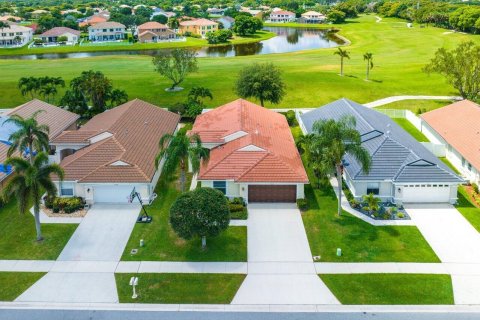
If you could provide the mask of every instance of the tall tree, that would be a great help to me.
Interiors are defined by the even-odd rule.
[[[369,80],[369,74],[371,69],[373,69],[373,54],[368,52],[363,55],[364,61],[366,61],[366,80]]]
[[[362,146],[360,133],[356,129],[356,121],[354,117],[346,116],[337,121],[332,119],[316,121],[313,126],[312,135],[308,144],[308,149],[309,161],[312,165],[314,170],[318,171],[320,175],[326,177],[335,174],[337,179],[338,187],[338,215],[341,215],[341,209],[342,176],[345,164],[344,158],[347,153],[358,161],[362,167],[362,170],[366,173],[370,172],[371,158],[367,150]]]
[[[265,63],[261,64],[255,63],[246,67],[245,67],[240,71],[239,76],[236,82],[236,91],[239,96],[243,98],[248,98],[253,97],[259,100],[262,107],[264,106],[264,102],[267,101],[276,104],[280,103],[285,94],[285,85],[282,79],[280,69],[271,63]]]
[[[197,135],[187,136],[185,130],[180,130],[175,135],[165,134],[161,139],[159,143],[160,149],[159,153],[156,158],[156,166],[158,167],[163,159],[164,160],[162,172],[166,177],[172,177],[180,166],[180,178],[181,192],[185,191],[186,172],[187,172],[189,160],[190,161],[192,172],[195,174],[199,172],[202,163],[206,163],[209,159],[209,149],[203,147],[200,137]]]
[[[43,240],[39,215],[40,211],[40,205],[41,197],[44,192],[51,196],[56,195],[57,189],[51,178],[52,173],[56,175],[62,180],[64,175],[62,168],[57,164],[48,164],[48,154],[41,152],[30,162],[19,157],[8,158],[5,164],[13,167],[15,174],[8,182],[3,191],[3,197],[7,199],[13,196],[17,201],[19,212],[24,215],[28,210],[29,204],[33,203],[36,232],[36,240],[39,241]]]
[[[15,151],[22,153],[27,152],[31,164],[33,164],[34,152],[40,152],[47,151],[49,147],[49,126],[39,124],[36,118],[40,112],[45,112],[42,110],[38,110],[30,117],[25,119],[15,114],[5,121],[7,123],[14,123],[19,129],[10,136],[9,141],[12,143],[7,152],[7,156],[11,157]]]
[[[186,49],[174,49],[170,51],[163,51],[158,55],[154,57],[152,61],[157,72],[172,82],[170,89],[172,91],[180,84],[182,83],[187,75],[198,70],[198,65],[195,51]]]
[[[18,88],[20,89],[21,93],[23,96],[30,95],[30,98],[33,99],[35,95],[38,91],[40,88],[40,82],[38,78],[34,77],[23,77],[19,79],[18,84]]]
[[[338,50],[334,52],[334,54],[339,56],[340,58],[341,65],[341,69],[340,76],[343,76],[344,63],[344,59],[350,59],[349,52],[338,47],[337,49]]]
[[[472,41],[462,43],[452,50],[448,50],[444,48],[438,49],[430,63],[423,68],[426,73],[438,73],[444,76],[448,82],[456,89],[457,89],[463,98],[476,101],[480,101],[480,46],[476,45]]]

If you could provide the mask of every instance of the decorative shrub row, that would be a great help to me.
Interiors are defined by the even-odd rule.
[[[85,202],[82,197],[61,198],[63,197],[45,197],[45,207],[52,210],[54,213],[58,213],[63,212],[68,214],[75,212],[84,208]]]

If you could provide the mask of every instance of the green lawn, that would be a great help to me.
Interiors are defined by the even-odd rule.
[[[480,208],[476,207],[471,203],[468,195],[463,186],[459,186],[458,191],[458,201],[456,207],[459,212],[464,216],[477,231],[480,232]]]
[[[121,303],[134,303],[132,302],[145,303],[178,304],[229,304],[233,298],[244,279],[246,275],[233,274],[145,274],[115,274],[119,299]],[[132,299],[132,288],[129,284],[130,276],[136,276],[139,278],[138,293],[138,299]]]
[[[0,295],[0,301],[13,301],[21,294],[42,277],[46,274],[44,273],[39,273],[17,272],[0,272],[0,282],[1,286]]]
[[[449,160],[445,157],[439,157],[439,159],[447,165],[451,170],[457,174],[461,174],[460,173],[457,168],[453,166]]]
[[[189,48],[226,45],[226,44],[213,45],[208,44],[207,40],[198,38],[189,38],[185,41],[152,43],[142,43],[116,42],[109,43],[107,42],[89,42],[82,45],[50,47],[34,48],[29,48],[26,46],[19,48],[12,48],[0,49],[0,56],[37,54],[48,53],[65,53],[82,52],[105,51],[139,50],[149,50],[171,48]],[[275,36],[275,33],[264,31],[259,31],[256,35],[241,37],[236,37],[231,40],[227,44],[235,44],[256,42],[268,39]]]
[[[394,102],[378,107],[380,109],[390,109],[409,110],[417,114],[420,109],[422,113],[430,111],[439,108],[443,107],[452,103],[451,101],[445,100],[404,100],[400,101]]]
[[[19,214],[15,200],[11,200],[6,206],[0,209],[0,259],[54,260],[57,258],[75,230],[77,226],[76,224],[42,224],[42,232],[45,239],[41,242],[35,242],[36,235],[33,215],[29,213],[23,215]]]
[[[454,304],[451,276],[447,275],[406,274],[326,274],[319,276],[342,304],[355,305],[429,305]]]
[[[180,193],[174,182],[165,183],[162,177],[156,189],[158,196],[152,205],[147,210],[153,217],[153,222],[149,224],[136,224],[123,254],[122,260],[165,261],[247,261],[247,232],[246,227],[230,227],[224,232],[218,236],[207,238],[207,249],[201,250],[201,239],[194,239],[187,241],[182,239],[177,236],[169,224],[169,210],[171,205]],[[145,243],[145,247],[139,247],[139,243],[140,239],[144,239]],[[137,254],[131,255],[130,253],[133,248],[139,249]]]
[[[408,120],[404,118],[393,118],[393,120],[412,136],[418,141],[421,142],[429,142],[428,138],[420,131]]]
[[[369,15],[339,26],[341,35],[349,39],[352,43],[345,48],[350,52],[351,59],[345,61],[345,77],[339,77],[339,57],[333,54],[336,48],[318,49],[290,53],[237,57],[203,58],[199,59],[199,72],[188,77],[182,85],[186,90],[169,94],[164,90],[170,83],[154,72],[150,56],[109,56],[80,59],[23,61],[11,60],[0,60],[1,75],[0,80],[0,108],[14,107],[26,101],[17,88],[18,78],[25,76],[61,76],[67,81],[89,69],[102,71],[113,80],[113,86],[126,90],[130,98],[140,98],[161,106],[169,106],[186,99],[189,89],[195,86],[202,86],[211,89],[214,98],[205,102],[210,107],[215,107],[238,98],[233,90],[236,76],[241,68],[255,62],[272,62],[281,68],[287,88],[287,95],[277,107],[286,108],[317,107],[336,99],[347,97],[360,103],[364,103],[394,95],[457,95],[456,91],[439,75],[427,75],[420,70],[433,56],[436,49],[442,47],[452,48],[463,41],[470,40],[480,43],[480,35],[471,35],[458,33],[444,34],[445,29],[431,27],[423,28],[407,28],[404,21],[393,19],[385,19],[380,23],[375,23],[375,16]],[[371,73],[371,81],[364,81],[365,63],[362,56],[366,52],[373,52],[375,66]],[[63,93],[63,88],[57,97],[57,103]],[[273,107],[270,103],[266,107]]]

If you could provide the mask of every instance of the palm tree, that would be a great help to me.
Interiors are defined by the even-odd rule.
[[[40,86],[40,82],[38,78],[32,77],[22,77],[21,79],[20,77],[18,84],[18,88],[20,89],[22,96],[27,96],[25,95],[29,94],[32,100],[34,98],[34,94],[39,90]]]
[[[177,170],[178,166],[180,166],[180,178],[181,192],[185,191],[186,172],[188,165],[188,161],[190,161],[192,172],[195,174],[199,172],[201,164],[207,162],[209,159],[209,149],[203,147],[200,138],[197,134],[188,137],[185,130],[181,130],[175,134],[177,135],[165,134],[159,141],[160,151],[156,158],[156,165],[157,169],[163,158],[164,162],[162,172],[165,176],[172,176]]]
[[[56,87],[52,85],[45,85],[40,88],[39,92],[48,103],[50,102],[50,96],[54,97],[58,92]]]
[[[188,99],[194,102],[199,104],[203,104],[200,98],[210,98],[210,100],[213,99],[213,96],[211,92],[208,88],[200,87],[193,87],[190,91],[189,90]]]
[[[360,133],[356,129],[356,119],[352,116],[345,116],[337,121],[332,119],[316,121],[313,126],[311,141],[309,143],[309,150],[310,162],[319,175],[326,177],[335,173],[338,184],[338,215],[341,215],[342,174],[346,164],[344,158],[347,153],[359,162],[364,172],[368,174],[371,163],[371,159],[367,150],[362,146]]]
[[[334,52],[335,55],[339,55],[341,60],[341,69],[340,76],[343,76],[343,70],[344,62],[344,58],[350,59],[349,52],[338,47],[336,52]]]
[[[57,189],[50,176],[55,173],[62,181],[64,174],[62,168],[57,164],[48,164],[48,155],[44,152],[40,152],[31,163],[26,160],[19,157],[8,158],[4,164],[12,166],[16,174],[8,182],[3,191],[3,197],[7,199],[13,196],[17,201],[19,212],[24,215],[28,210],[28,204],[33,202],[34,213],[36,232],[36,240],[39,241],[43,240],[39,215],[40,209],[40,203],[43,191],[47,192],[48,195],[53,196],[57,193]]]
[[[363,55],[364,61],[366,61],[367,62],[366,67],[366,80],[369,80],[369,73],[372,68],[373,70],[373,54],[368,52]]]
[[[369,209],[370,213],[372,213],[379,209],[378,208],[378,207],[381,200],[379,198],[375,197],[373,193],[369,193],[371,194],[365,195],[363,196],[363,200],[367,205]]]
[[[7,157],[11,157],[15,151],[24,152],[28,150],[28,154],[30,159],[30,163],[33,164],[34,152],[35,151],[39,152],[48,150],[49,144],[49,127],[46,125],[39,125],[36,119],[37,115],[44,110],[38,110],[29,118],[25,119],[17,115],[13,115],[4,122],[11,122],[20,128],[10,136],[9,141],[12,143],[7,152]]]

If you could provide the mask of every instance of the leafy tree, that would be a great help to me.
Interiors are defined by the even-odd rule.
[[[24,215],[28,212],[29,204],[33,203],[36,232],[36,241],[43,241],[39,214],[40,212],[40,205],[41,197],[44,192],[51,196],[55,195],[57,191],[56,187],[51,179],[51,175],[55,173],[62,181],[64,174],[62,168],[57,164],[48,164],[48,155],[44,152],[40,152],[35,158],[31,158],[30,162],[19,157],[8,158],[4,164],[11,165],[15,171],[15,175],[8,181],[3,191],[3,195],[4,199],[8,199],[14,197],[17,201],[19,212]]]
[[[56,18],[51,15],[42,15],[38,20],[37,22],[40,32],[44,32],[51,29],[55,27],[58,27],[62,25],[62,21],[60,19]]]
[[[6,22],[2,21],[0,21],[0,29],[4,28],[8,28],[9,26],[10,25]]]
[[[172,29],[178,29],[179,27],[179,23],[178,19],[177,19],[173,17],[172,17],[168,19],[168,26]]]
[[[163,158],[163,162],[164,160],[162,172],[166,177],[172,177],[177,171],[178,167],[180,167],[180,182],[182,193],[185,189],[186,173],[189,161],[190,161],[192,171],[194,175],[199,172],[202,163],[208,162],[209,158],[209,149],[203,147],[199,136],[197,135],[187,136],[186,131],[184,130],[180,130],[174,135],[166,134],[161,138],[159,143],[160,149],[159,153],[156,158],[156,166],[158,168]]]
[[[340,76],[343,76],[344,63],[344,59],[350,59],[349,52],[338,47],[337,49],[338,50],[334,52],[334,54],[339,56],[341,61],[341,69]]]
[[[257,30],[261,30],[263,27],[263,23],[260,19],[250,16],[242,15],[238,15],[235,17],[235,21],[233,26],[232,29],[235,33],[241,36],[250,35],[255,34]]]
[[[438,73],[444,76],[453,87],[458,90],[460,94],[463,98],[478,101],[480,100],[480,46],[476,45],[472,42],[463,42],[454,49],[450,51],[444,48],[438,49],[430,63],[424,67],[424,71],[428,73]]]
[[[356,121],[354,117],[350,116],[346,116],[337,121],[333,119],[316,121],[313,126],[312,135],[309,139],[308,144],[308,151],[309,161],[320,176],[327,177],[335,174],[337,179],[338,187],[338,215],[341,215],[341,204],[342,176],[345,164],[344,158],[347,153],[358,161],[362,167],[362,169],[365,173],[369,172],[371,164],[371,159],[367,150],[362,146],[360,133],[356,129]]]
[[[216,44],[229,42],[227,41],[231,38],[232,38],[233,33],[229,30],[218,30],[213,32],[209,32],[206,34],[206,38],[209,44]]]
[[[363,55],[364,61],[366,61],[366,80],[369,80],[369,74],[371,69],[373,69],[373,54],[368,52]]]
[[[327,20],[332,23],[335,24],[339,24],[345,22],[345,13],[342,11],[337,10],[335,9],[331,9],[327,14]]]
[[[66,91],[65,94],[60,101],[60,106],[64,107],[70,111],[75,113],[83,117],[87,117],[89,108],[88,107],[88,102],[86,98],[81,91],[76,89],[77,88],[73,88]]]
[[[145,7],[141,6],[135,10],[135,14],[136,16],[140,16],[148,20],[150,20],[150,16],[152,15],[153,11],[151,8],[147,7]]]
[[[108,107],[111,108],[112,108],[127,102],[128,100],[128,95],[124,90],[118,89],[112,89],[111,93],[109,94],[109,98],[110,102]]]
[[[196,52],[188,49],[174,49],[170,51],[165,51],[154,57],[152,61],[157,72],[161,75],[172,81],[172,85],[169,89],[173,91],[175,87],[182,83],[187,75],[198,70],[198,65],[196,57]]]
[[[49,147],[49,126],[38,124],[37,117],[39,113],[44,112],[43,110],[38,110],[30,117],[25,119],[18,115],[13,115],[4,122],[14,124],[18,127],[17,131],[11,134],[9,140],[11,144],[7,152],[7,157],[11,157],[15,151],[22,153],[28,151],[28,155],[31,164],[33,164],[34,152],[38,152],[47,151]]]
[[[197,237],[201,237],[202,241],[202,248],[206,248],[206,238],[216,236],[228,228],[230,221],[230,213],[227,200],[223,193],[218,190],[211,188],[201,188],[185,193],[179,196],[170,209],[170,223],[174,231],[182,238],[188,240]]]
[[[159,15],[155,15],[152,19],[152,21],[155,21],[162,24],[167,24],[168,20],[169,19],[165,16],[161,14]]]
[[[259,100],[262,107],[264,106],[264,102],[267,101],[277,105],[281,101],[285,94],[285,85],[281,77],[281,70],[271,63],[265,63],[261,64],[255,63],[246,67],[245,67],[240,71],[239,76],[236,82],[236,91],[239,96],[243,98],[248,98],[253,97]]]

